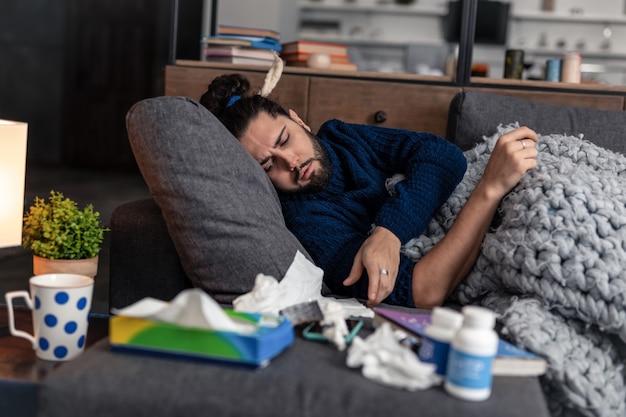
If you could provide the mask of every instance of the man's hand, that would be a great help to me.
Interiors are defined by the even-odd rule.
[[[355,256],[352,268],[348,277],[344,280],[343,284],[347,286],[354,284],[359,280],[365,268],[369,277],[368,294],[368,306],[373,306],[378,304],[388,296],[393,290],[398,272],[400,259],[400,250],[401,242],[392,232],[385,228],[377,226],[372,233],[365,241]]]
[[[526,172],[535,168],[537,164],[536,159],[538,152],[535,145],[538,141],[538,137],[536,133],[528,127],[523,126],[503,135],[498,139],[481,180],[481,186],[487,187],[489,196],[499,200],[511,190],[521,179]]]
[[[452,291],[470,271],[478,256],[481,244],[502,198],[519,182],[526,172],[536,167],[538,151],[535,146],[538,140],[537,133],[526,127],[520,127],[500,137],[494,148],[482,178],[472,193],[453,224],[444,237],[426,254],[414,266],[412,277],[413,300],[416,307],[429,308],[442,304]]]

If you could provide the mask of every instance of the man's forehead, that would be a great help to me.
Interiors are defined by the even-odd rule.
[[[273,142],[284,126],[285,122],[277,118],[274,118],[266,113],[261,113],[254,119],[250,123],[247,130],[242,137],[254,140],[256,142]]]

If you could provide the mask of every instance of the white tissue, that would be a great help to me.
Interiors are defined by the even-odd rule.
[[[325,303],[330,302],[336,303],[340,304],[346,313],[346,317],[354,317],[373,318],[375,315],[374,310],[366,306],[360,302],[355,298],[341,298],[327,297],[323,297],[318,300],[319,305],[322,310]]]
[[[349,349],[346,362],[348,366],[354,368],[362,366],[362,374],[366,377],[382,384],[413,391],[421,389],[426,389],[441,382],[441,377],[435,373],[435,365],[421,362],[415,353],[407,347],[400,344],[389,323],[383,323],[377,330],[365,339],[355,336]]]
[[[342,352],[346,347],[345,337],[350,333],[346,323],[346,320],[350,315],[349,311],[340,303],[332,300],[326,300],[320,307],[323,314],[323,320],[319,321],[322,326],[322,335],[336,346]]]
[[[237,311],[262,313],[278,315],[280,310],[293,305],[321,298],[321,292],[323,276],[323,271],[307,259],[302,253],[298,251],[291,265],[280,282],[273,277],[261,274],[257,275],[254,287],[251,292],[239,296],[233,302],[233,308]]]
[[[321,297],[321,291],[324,271],[307,259],[301,252],[297,251],[293,261],[281,282],[271,276],[258,274],[255,281],[255,285],[251,291],[236,298],[233,302],[234,310],[239,311],[272,314],[277,314],[283,309],[298,304],[317,300],[322,310],[324,304],[328,302],[340,303],[351,317],[374,317],[374,311],[364,305],[354,298],[347,298]]]
[[[167,302],[148,297],[141,300],[123,309],[111,309],[114,314],[128,317],[139,318],[178,325],[184,327],[249,334],[256,330],[255,325],[236,321],[226,314],[222,308],[217,302],[201,289],[194,288],[181,291],[171,302]]]

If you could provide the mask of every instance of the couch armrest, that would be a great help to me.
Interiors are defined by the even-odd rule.
[[[191,283],[184,272],[159,208],[152,198],[123,204],[115,209],[111,217],[111,241],[109,297],[109,308],[122,308],[146,296],[168,301],[175,297],[183,289],[191,287]]]

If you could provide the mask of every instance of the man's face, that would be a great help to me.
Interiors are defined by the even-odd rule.
[[[240,138],[240,142],[244,147],[263,167],[275,187],[284,192],[297,192],[318,190],[323,188],[328,184],[330,173],[328,157],[316,138],[310,133],[307,126],[295,114],[295,120],[285,116],[280,115],[275,118],[262,111],[256,118],[251,121],[248,128]]]

